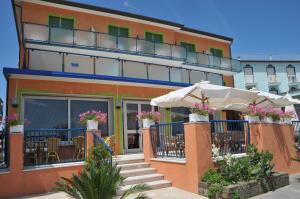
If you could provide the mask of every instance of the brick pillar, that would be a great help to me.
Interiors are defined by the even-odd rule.
[[[19,172],[23,170],[24,149],[23,147],[24,143],[24,134],[22,133],[10,133],[9,136],[9,165],[11,172]]]
[[[196,193],[198,193],[198,186],[204,173],[210,168],[213,168],[212,154],[211,133],[210,127],[209,123],[205,122],[206,123],[185,123],[184,127],[185,137],[185,146],[186,160],[186,164],[188,168],[187,177],[189,180],[189,191]]]
[[[150,128],[144,128],[142,129],[143,143],[143,148],[144,158],[146,162],[149,162],[150,159],[154,157],[153,154],[151,142],[150,135]]]
[[[94,135],[92,131],[87,131],[86,134],[86,158],[91,147],[92,148],[94,145]]]

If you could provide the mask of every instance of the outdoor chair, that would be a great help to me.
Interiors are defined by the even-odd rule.
[[[33,161],[35,163],[39,162],[38,161],[37,152],[36,147],[33,141],[31,140],[26,140],[25,143],[25,149],[26,157],[27,157],[29,161]]]
[[[75,137],[73,138],[74,148],[74,152],[73,159],[81,159],[79,158],[83,159],[84,158],[85,148],[85,138],[82,136],[77,136],[79,137]]]
[[[172,155],[173,153],[174,155],[175,153],[176,157],[179,152],[178,144],[178,140],[176,136],[166,136],[165,139],[165,148],[167,156],[170,154]]]
[[[60,162],[59,153],[59,146],[60,140],[59,138],[51,137],[52,138],[47,138],[47,148],[46,163],[48,163],[49,158],[55,159],[54,158],[59,162]]]

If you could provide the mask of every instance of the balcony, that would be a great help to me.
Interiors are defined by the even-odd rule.
[[[245,75],[245,83],[246,87],[251,87],[249,86],[253,87],[254,85],[254,88],[257,84],[258,83],[254,82],[254,76],[252,75]]]
[[[276,75],[268,75],[268,85],[271,86],[276,86],[280,85],[280,82],[277,81]]]
[[[297,81],[296,75],[288,75],[288,82],[289,86],[294,86],[299,84],[300,82]]]
[[[195,52],[187,52],[185,48],[177,45],[164,43],[158,43],[147,41],[143,39],[128,37],[118,37],[103,33],[93,31],[73,29],[67,29],[52,27],[45,25],[27,23],[23,23],[24,41],[33,44],[40,44],[64,47],[73,48],[71,52],[75,53],[75,49],[81,49],[102,52],[103,55],[98,55],[107,57],[120,58],[120,55],[124,54],[128,56],[141,56],[143,57],[133,61],[140,61],[147,62],[146,58],[163,59],[170,62],[169,65],[176,65],[181,66],[181,64],[194,67],[193,66],[217,70],[235,72],[240,72],[241,68],[240,61],[232,59],[216,57],[211,55]],[[165,64],[161,61],[155,64]],[[113,56],[114,52],[117,55]]]

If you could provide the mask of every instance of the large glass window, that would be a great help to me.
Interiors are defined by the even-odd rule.
[[[25,126],[25,130],[50,129],[57,129],[80,128],[85,128],[85,126],[79,122],[79,114],[85,112],[89,110],[95,110],[103,112],[107,114],[108,123],[104,124],[98,126],[102,131],[102,135],[106,136],[110,134],[108,130],[112,128],[112,116],[110,112],[110,100],[77,99],[69,98],[46,99],[46,97],[24,97],[24,111],[23,115],[28,124]],[[63,138],[65,139],[71,139],[75,135],[70,135]]]
[[[188,122],[189,120],[190,109],[185,107],[172,107],[171,110],[171,120],[172,122],[176,122],[181,121]]]

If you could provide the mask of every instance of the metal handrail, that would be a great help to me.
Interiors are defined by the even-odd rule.
[[[109,153],[109,163],[112,164],[112,158],[113,152],[111,148],[109,148],[111,147],[107,145],[107,142],[106,144],[102,137],[98,134],[97,133],[96,131],[93,131],[94,139],[94,146],[96,146],[96,140],[100,141],[98,142],[100,143],[104,146],[105,150],[107,150]]]

